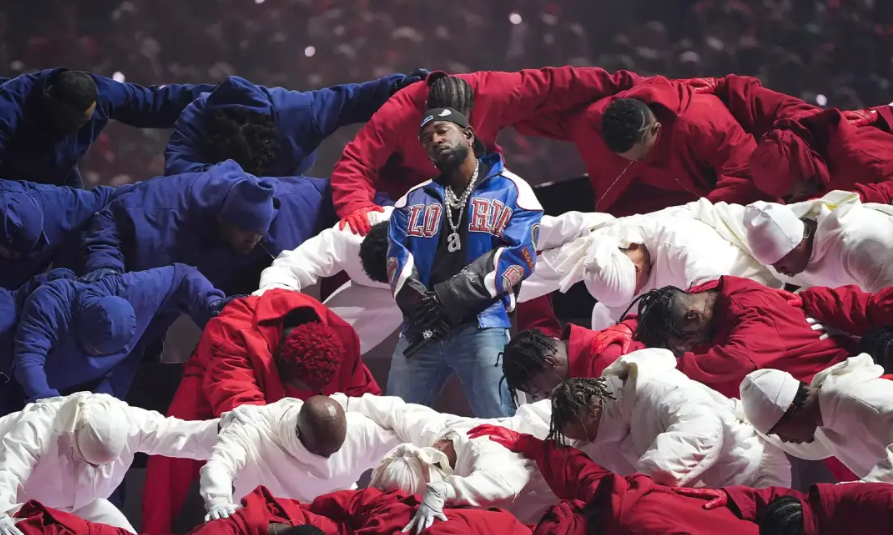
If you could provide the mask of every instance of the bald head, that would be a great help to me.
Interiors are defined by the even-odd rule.
[[[310,452],[324,457],[328,457],[340,450],[345,440],[347,423],[345,414],[340,404],[325,396],[314,396],[305,401],[299,412],[297,427],[298,436],[304,446]]]

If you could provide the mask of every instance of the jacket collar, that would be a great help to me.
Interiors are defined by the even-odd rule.
[[[492,153],[479,158],[479,162],[483,165],[490,166],[486,176],[477,182],[475,189],[485,182],[496,176],[501,175],[505,170],[504,160],[500,154],[496,153]],[[440,180],[443,175],[440,175],[423,188],[431,194],[443,198],[445,186]]]

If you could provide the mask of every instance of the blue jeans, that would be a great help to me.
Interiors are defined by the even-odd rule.
[[[401,335],[393,356],[387,386],[387,395],[401,397],[405,402],[431,406],[452,374],[456,373],[468,398],[471,407],[478,418],[492,418],[513,416],[515,409],[498,363],[499,356],[508,342],[508,330],[499,328],[479,329],[475,323],[459,327],[441,340],[428,343],[407,360],[402,353],[409,345],[409,341]]]

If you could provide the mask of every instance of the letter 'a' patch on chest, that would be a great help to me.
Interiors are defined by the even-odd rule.
[[[515,286],[520,283],[523,277],[524,271],[522,267],[517,265],[510,265],[505,270],[502,276],[503,290],[506,290]]]
[[[389,257],[387,261],[387,275],[389,283],[392,287],[396,283],[397,268],[397,259],[393,257]]]

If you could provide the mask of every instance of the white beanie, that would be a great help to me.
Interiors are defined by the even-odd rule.
[[[774,203],[769,203],[762,201],[758,201],[746,206],[744,216],[744,224],[747,234],[747,241],[754,257],[763,265],[771,266],[788,254],[804,239],[805,225],[789,207]]]
[[[401,444],[389,452],[381,463],[374,469],[369,486],[385,492],[396,491],[401,491],[408,494],[424,494],[428,483],[432,483],[441,481],[452,473],[447,456],[441,451],[431,447],[419,448],[411,444]]]
[[[585,265],[585,285],[592,296],[599,302],[608,307],[624,307],[629,305],[635,297],[636,287],[636,266],[626,253],[622,250],[619,241],[605,237],[593,242],[588,250]]]
[[[767,434],[778,423],[790,407],[799,389],[800,382],[788,373],[780,370],[770,369],[761,369],[748,374],[740,384],[740,394],[746,418],[760,433]]]
[[[129,418],[121,402],[110,400],[92,398],[79,401],[74,431],[74,443],[77,453],[81,459],[90,464],[97,466],[110,464],[119,458],[125,449],[128,441],[128,434]]]

